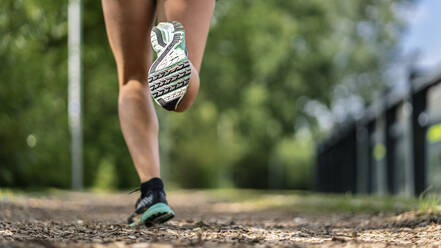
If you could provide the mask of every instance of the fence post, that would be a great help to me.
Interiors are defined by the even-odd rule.
[[[386,165],[387,191],[388,193],[392,194],[396,193],[395,184],[395,149],[396,141],[395,143],[396,138],[394,136],[392,132],[393,127],[396,122],[396,111],[398,107],[394,106],[386,110],[386,126],[385,130],[386,142]]]
[[[414,193],[418,195],[425,191],[426,184],[426,127],[421,119],[425,112],[427,103],[426,101],[427,95],[427,89],[423,89],[417,92],[414,86],[413,81],[417,76],[415,72],[411,72],[409,76],[410,90],[411,96],[410,98],[412,107],[411,118],[411,139],[413,159],[414,185]]]
[[[357,168],[356,179],[357,183],[356,192],[364,194],[368,193],[368,188],[369,180],[368,176],[369,164],[369,138],[368,129],[365,121],[361,119],[357,125],[357,132],[356,137],[357,143],[356,148],[357,146],[357,157],[356,164]]]
[[[368,150],[368,158],[367,179],[367,193],[371,195],[374,191],[373,179],[374,175],[373,171],[374,167],[374,159],[372,154],[373,154],[374,149],[373,135],[375,131],[375,120],[369,120],[367,124],[367,128]]]

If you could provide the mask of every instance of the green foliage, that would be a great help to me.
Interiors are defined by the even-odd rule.
[[[111,159],[101,159],[101,161],[96,172],[95,181],[93,187],[94,189],[99,190],[112,190],[116,189],[116,185],[117,179],[118,174],[116,173],[114,163]]]
[[[382,88],[388,63],[394,59],[396,41],[403,27],[396,9],[412,1],[408,0],[295,1],[277,0],[218,0],[207,44],[201,75],[201,90],[195,105],[184,114],[166,113],[158,109],[161,126],[160,141],[166,173],[171,181],[185,187],[215,187],[233,185],[240,187],[265,188],[309,188],[311,184],[314,142],[319,133],[315,116],[304,109],[305,105],[312,100],[329,107],[334,99],[336,86],[344,86],[343,96],[355,94],[369,102],[374,91]],[[67,1],[27,0],[2,0],[0,6],[0,77],[0,186],[49,186],[68,187],[70,183],[69,135],[67,121]],[[105,32],[104,22],[99,1],[83,1],[84,44],[83,49],[85,173],[86,186],[123,188],[137,186],[138,179],[120,131],[117,113],[117,79],[115,66]]]
[[[277,158],[279,159],[281,164],[285,165],[284,177],[279,180],[283,180],[284,184],[282,184],[283,188],[306,189],[310,189],[312,185],[312,180],[311,159],[313,155],[314,146],[312,140],[308,137],[296,137],[286,138],[280,141],[276,149]]]
[[[67,126],[66,103],[66,53],[66,37],[67,27],[66,6],[64,2],[36,1],[1,1],[0,28],[0,76],[1,80],[0,101],[0,186],[39,186],[48,185],[65,187],[69,185],[69,142]]]
[[[202,81],[200,96],[194,107],[183,116],[174,115],[170,117],[172,123],[171,136],[174,154],[172,163],[183,167],[174,180],[193,183],[194,179],[183,176],[185,168],[198,167],[221,171],[239,187],[265,188],[271,185],[271,176],[286,177],[271,187],[306,188],[311,186],[313,146],[313,141],[317,136],[315,116],[304,109],[308,101],[317,101],[327,106],[331,105],[336,85],[344,85],[348,94],[360,95],[368,102],[376,89],[380,89],[384,83],[385,65],[393,59],[395,43],[401,27],[395,8],[396,4],[402,4],[408,1],[352,1],[348,2],[306,1],[271,1],[263,0],[245,1],[219,1],[209,37],[201,75]],[[211,118],[201,120],[208,108]],[[210,186],[215,183],[216,177],[203,186]],[[202,151],[194,155],[194,145]],[[310,135],[298,136],[298,132],[306,132]],[[186,129],[180,128],[183,121]],[[201,175],[192,174],[197,178]]]
[[[425,192],[419,196],[418,201],[418,211],[421,213],[434,213],[439,214],[441,211],[441,197],[438,193],[434,193]]]

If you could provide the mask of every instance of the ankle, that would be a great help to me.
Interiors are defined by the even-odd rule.
[[[147,181],[141,183],[141,195],[144,196],[150,191],[164,191],[164,187],[163,183],[161,179],[157,177],[154,177]]]

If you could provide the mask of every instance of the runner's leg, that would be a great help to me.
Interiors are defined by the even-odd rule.
[[[146,86],[147,78],[147,71],[152,62],[151,48],[149,40],[150,34],[154,19],[155,11],[155,1],[147,0],[102,0],[103,10],[109,42],[113,52],[117,66],[119,86],[119,100],[118,105],[120,122],[123,134],[141,182],[145,182],[154,177],[159,177],[160,172],[159,167],[158,134],[158,122],[148,87]]]
[[[197,95],[199,88],[199,74],[209,28],[209,27],[215,4],[215,0],[158,0],[157,7],[157,14],[158,22],[173,21],[177,21],[184,25],[189,60],[190,60],[192,69],[189,87],[187,92],[183,99],[180,103],[176,110],[178,113],[184,111],[191,106]]]

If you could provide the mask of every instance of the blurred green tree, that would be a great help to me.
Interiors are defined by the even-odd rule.
[[[67,93],[66,88],[67,44],[66,3],[62,1],[53,2],[40,0],[32,1],[20,1],[6,0],[0,2],[0,68],[0,76],[1,80],[0,89],[0,186],[44,186],[48,185],[66,187],[70,184],[69,177],[69,139],[67,127],[66,102]]]
[[[312,181],[312,157],[314,153],[314,141],[318,134],[316,117],[304,107],[309,101],[316,101],[329,108],[332,104],[334,88],[338,85],[345,85],[349,94],[358,95],[366,102],[370,102],[375,92],[382,89],[387,79],[385,73],[396,54],[396,43],[404,26],[400,18],[399,7],[404,7],[413,1],[390,0],[386,1],[327,1],[243,0],[239,1],[219,1],[209,38],[202,71],[201,93],[197,102],[185,116],[172,115],[172,164],[178,167],[173,169],[175,179],[189,186],[195,182],[206,183],[200,186],[215,186],[222,182],[222,177],[217,181],[219,175],[227,176],[236,186],[259,188],[273,187],[282,188],[309,188]],[[189,174],[187,168],[193,168]]]

